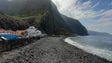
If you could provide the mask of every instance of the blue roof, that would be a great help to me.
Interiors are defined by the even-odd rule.
[[[18,39],[19,37],[19,35],[13,34],[0,34],[0,38],[3,37],[7,38],[9,40]]]

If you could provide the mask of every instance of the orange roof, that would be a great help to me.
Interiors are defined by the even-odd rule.
[[[23,32],[25,32],[25,30],[17,30],[16,32],[17,34],[22,35]]]
[[[25,32],[25,30],[18,30],[14,31],[12,30],[8,30],[0,29],[1,34],[2,33],[6,31],[6,32],[14,34],[12,33],[22,34],[20,33]]]
[[[15,32],[25,32],[25,30],[18,30]]]
[[[0,29],[0,32],[4,32],[5,30],[4,29]]]
[[[11,30],[7,30],[7,32],[14,32],[16,31]]]

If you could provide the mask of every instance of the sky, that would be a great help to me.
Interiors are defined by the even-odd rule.
[[[89,30],[101,32],[111,33],[112,35],[112,0],[52,0],[56,5],[58,8],[59,12],[69,17],[71,17],[75,19],[77,19]]]
[[[14,1],[12,0],[7,0],[10,1]]]

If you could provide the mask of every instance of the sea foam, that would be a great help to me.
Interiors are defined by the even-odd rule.
[[[90,53],[94,55],[96,55],[100,57],[108,60],[108,61],[112,61],[112,51],[106,50],[107,49],[102,49],[94,47],[87,45],[86,46],[74,41],[70,38],[66,38],[65,40],[64,38],[64,41],[71,45],[76,46],[76,47],[81,49],[86,52]]]

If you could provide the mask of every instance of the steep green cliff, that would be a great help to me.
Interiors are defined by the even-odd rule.
[[[86,28],[77,20],[63,15],[59,13],[59,10],[58,12],[57,8],[53,2],[49,0],[16,0],[9,2],[5,0],[4,1],[4,3],[0,3],[2,5],[2,9],[0,6],[0,11],[6,14],[1,16],[5,16],[6,17],[0,17],[0,26],[1,28],[10,29],[14,29],[12,30],[19,29],[25,29],[29,26],[35,26],[42,30],[44,32],[50,35],[54,34],[59,35],[65,35],[65,34],[69,35],[73,34],[82,35],[88,35]],[[8,7],[6,8],[4,10],[4,7]],[[7,14],[9,16],[6,16]]]
[[[19,30],[27,28],[28,27],[28,23],[24,21],[21,21],[14,19],[13,18],[6,15],[0,14],[0,28],[6,29],[10,29],[14,30],[21,29]]]
[[[52,3],[51,1],[50,6],[48,10],[47,15],[43,17],[41,24],[41,26],[39,27],[43,28],[41,29],[47,32],[49,34],[72,34],[83,35],[87,35],[88,34],[86,28],[77,20],[63,15],[59,13],[59,10],[58,12],[57,8],[54,3]]]

